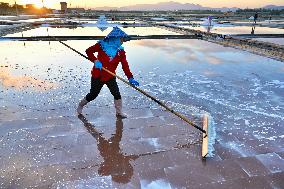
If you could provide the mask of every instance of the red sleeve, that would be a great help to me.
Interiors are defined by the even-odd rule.
[[[100,45],[101,44],[97,43],[96,44],[92,46],[87,49],[85,50],[87,51],[85,51],[90,61],[91,60],[93,63],[96,59],[97,61],[97,58],[94,54],[94,53],[99,51],[100,47]]]
[[[120,52],[121,58],[122,68],[124,72],[128,79],[133,78],[133,76],[129,68],[128,61],[126,59],[126,55],[124,50],[121,50]]]

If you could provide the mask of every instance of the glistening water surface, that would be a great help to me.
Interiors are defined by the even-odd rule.
[[[5,36],[8,37],[20,37],[23,35],[24,37],[37,36],[49,36],[47,35],[54,36],[106,36],[112,29],[112,27],[104,28],[100,29],[97,27],[74,27],[68,28],[64,27],[64,28],[43,27],[39,27],[39,28],[32,29],[27,31],[23,31],[22,33],[9,34]],[[122,29],[129,35],[180,35],[180,34],[166,30],[160,28],[152,27],[126,27]]]
[[[248,53],[215,45],[207,42],[195,40],[143,40],[141,41],[132,41],[125,44],[128,60],[135,77],[141,84],[141,88],[149,91],[156,96],[172,104],[179,104],[175,107],[181,111],[187,111],[181,105],[194,106],[211,114],[216,122],[217,129],[229,129],[238,128],[243,129],[244,125],[239,123],[246,119],[245,125],[249,128],[258,127],[264,124],[272,124],[279,128],[284,116],[283,112],[284,64],[280,62]],[[1,52],[4,52],[1,61],[2,106],[12,104],[16,101],[18,105],[40,110],[45,109],[65,109],[72,110],[80,98],[88,92],[90,78],[89,74],[92,64],[85,60],[57,42],[1,42]],[[123,96],[127,97],[127,106],[138,106],[143,105],[147,106],[151,103],[139,94],[121,84]],[[68,41],[67,43],[82,52],[97,41]],[[101,106],[109,103],[110,94],[106,89],[95,103]],[[25,82],[14,82],[20,80],[26,80],[32,83],[31,87],[25,88]],[[37,84],[42,81],[42,85]],[[11,46],[14,48],[6,48]]]
[[[232,35],[237,34],[251,34],[253,30],[254,34],[284,34],[284,29],[277,28],[263,27],[254,27],[253,25],[251,26],[229,26],[223,25],[225,26],[219,25],[218,25],[210,28],[206,26],[196,26],[198,27],[190,26],[179,26],[185,28],[186,28],[208,32],[222,34],[228,34]]]
[[[217,132],[217,139],[218,143],[233,149],[243,156],[251,156],[257,153],[257,147],[264,145],[268,141],[275,141],[277,148],[283,148],[282,140],[284,136],[282,127],[284,120],[284,63],[230,48],[198,40],[141,40],[128,42],[124,44],[130,67],[136,80],[140,82],[140,87],[180,112],[188,115],[209,112]],[[5,147],[19,142],[19,138],[12,138],[17,134],[11,133],[1,141],[5,146],[2,150],[6,152],[2,157],[5,172],[4,176],[9,176],[7,169],[14,171],[13,167],[23,167],[35,165],[34,169],[42,170],[41,166],[51,162],[55,164],[50,168],[54,174],[49,175],[48,171],[41,173],[57,181],[67,181],[71,178],[77,179],[82,177],[61,171],[65,165],[57,162],[76,163],[71,161],[80,159],[83,153],[85,159],[94,161],[88,163],[91,167],[104,162],[99,154],[97,145],[92,143],[88,146],[74,148],[74,140],[80,141],[78,133],[83,130],[75,120],[66,118],[74,116],[74,110],[79,100],[89,91],[90,71],[92,64],[57,42],[31,42],[1,41],[0,52],[0,108],[0,127],[9,122],[14,127],[18,125],[27,128],[38,126],[35,122],[39,120],[46,124],[44,128],[35,132],[40,136],[46,132],[50,136],[41,143],[33,144],[37,141],[41,141],[40,137],[28,134],[26,139],[27,130],[20,129],[16,131],[26,140],[20,142],[21,152],[32,148],[34,152],[41,151],[30,159],[28,154],[16,152],[10,156],[11,149]],[[124,137],[120,143],[123,154],[123,160],[127,160],[127,168],[131,168],[127,176],[137,175],[139,168],[130,166],[130,159],[134,161],[136,156],[127,156],[145,148],[145,142],[154,150],[163,148],[162,138],[135,138],[136,129],[148,123],[135,120],[134,124],[123,133]],[[104,111],[109,112],[113,105],[113,98],[105,86],[97,99],[92,102],[84,111],[91,116],[89,127],[94,122],[99,131],[104,131],[108,128],[103,124],[105,118],[112,119],[111,115],[100,118]],[[143,110],[136,116],[147,115],[149,109],[154,109],[158,106],[119,81],[120,90],[124,101],[124,106],[128,111]],[[110,176],[98,177],[97,169],[92,169],[84,164],[79,169],[87,172],[93,170],[92,176],[86,183],[91,185],[97,183],[98,179],[108,183],[112,183]],[[67,44],[82,52],[97,41],[66,41]],[[162,127],[156,132],[161,136],[174,126]],[[152,184],[158,187],[169,186],[169,182],[160,181]],[[64,156],[65,150],[60,151],[62,143],[71,153]],[[48,127],[61,125],[60,129],[49,132]],[[223,133],[227,133],[232,140],[224,140]],[[29,120],[29,124],[20,125],[22,120]],[[147,184],[142,180],[140,187],[147,188]],[[119,66],[117,73],[125,77]],[[99,175],[108,175],[102,168]],[[18,168],[27,174],[31,170]],[[49,141],[53,149],[49,149],[46,145]],[[124,120],[125,125],[134,120]],[[88,139],[80,142],[88,145]],[[126,137],[134,137],[136,141],[130,140]],[[79,180],[76,187],[83,183]],[[117,128],[121,128],[121,124],[117,123]],[[186,138],[181,135],[174,138]],[[105,133],[110,138],[110,131]],[[63,131],[68,130],[68,136]],[[17,159],[21,154],[21,160]]]
[[[277,44],[283,46],[284,46],[284,38],[256,38],[255,40],[267,42]]]

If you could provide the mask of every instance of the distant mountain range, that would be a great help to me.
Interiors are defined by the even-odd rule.
[[[198,4],[186,3],[182,3],[171,1],[169,2],[163,2],[155,4],[140,4],[128,6],[120,7],[109,7],[103,6],[105,7],[98,7],[94,9],[97,10],[114,10],[129,11],[131,10],[136,11],[155,10],[160,11],[167,10],[171,11],[178,10],[213,10],[225,12],[228,11],[235,11],[240,8],[234,7],[230,8],[226,7],[218,8],[204,7]],[[279,10],[280,9],[284,9],[284,6],[266,5],[268,6],[266,6],[262,8],[271,9],[275,9]]]
[[[266,9],[279,10],[280,10],[284,9],[284,6],[278,6],[272,5],[268,5],[262,8]]]

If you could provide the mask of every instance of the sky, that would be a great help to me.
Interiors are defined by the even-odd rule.
[[[153,4],[155,3],[173,1],[183,3],[190,3],[199,4],[203,6],[217,8],[224,7],[228,7],[251,8],[259,8],[271,4],[276,5],[280,5],[284,6],[284,0],[237,0],[233,1],[225,0],[102,0],[48,0],[43,0],[46,7],[59,9],[61,1],[64,1],[68,3],[68,7],[74,7],[91,8],[107,6],[116,7],[139,4]],[[0,2],[6,2],[11,4],[16,2],[19,4],[34,4],[39,7],[43,6],[42,5],[42,0],[0,0]]]

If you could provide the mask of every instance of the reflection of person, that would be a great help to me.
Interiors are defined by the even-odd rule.
[[[252,29],[251,34],[254,35],[255,31],[255,26],[252,26]]]
[[[99,133],[93,125],[89,123],[87,119],[81,114],[78,117],[84,124],[88,131],[97,141],[98,150],[100,151],[100,155],[102,156],[103,160],[98,170],[98,173],[103,176],[111,176],[113,181],[120,183],[128,183],[133,175],[133,168],[130,161],[138,158],[138,155],[127,155],[129,156],[124,155],[120,148],[119,144],[122,138],[123,128],[123,123],[121,118],[117,118],[116,123],[116,130],[115,134],[109,139],[105,139],[102,135],[102,133]]]
[[[210,33],[211,29],[211,27],[209,26],[207,26],[207,33]]]
[[[254,19],[255,25],[258,18],[258,13],[256,12],[254,16]]]
[[[208,23],[209,27],[212,26],[212,16],[208,16]]]
[[[122,46],[122,43],[127,40],[129,36],[127,34],[117,27],[114,27],[112,31],[102,40],[87,49],[86,52],[89,59],[94,62],[94,66],[92,70],[91,87],[90,91],[85,98],[81,100],[78,106],[77,111],[78,114],[82,114],[83,107],[89,102],[95,99],[99,95],[100,91],[105,83],[114,97],[114,103],[116,111],[116,116],[124,118],[128,117],[122,112],[122,102],[121,97],[117,83],[116,78],[105,71],[101,69],[103,67],[114,73],[119,63],[121,62],[122,68],[128,79],[131,85],[139,86],[138,82],[134,80],[133,76],[129,68],[124,49]],[[96,57],[93,53],[98,53]]]

